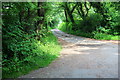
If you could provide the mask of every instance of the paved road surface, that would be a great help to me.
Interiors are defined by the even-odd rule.
[[[75,36],[67,34],[57,29],[53,29],[52,32],[59,38],[59,42],[62,44],[63,49],[59,58],[58,58],[54,61],[47,67],[38,69],[38,70],[33,71],[26,75],[20,77],[23,78],[118,78],[118,45],[116,44],[104,41],[93,40],[91,39]]]

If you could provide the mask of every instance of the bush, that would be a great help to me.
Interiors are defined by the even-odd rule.
[[[41,37],[41,41],[39,41],[33,38],[30,37],[33,37],[24,33],[20,34],[21,33],[16,33],[15,35],[15,31],[11,32],[12,33],[8,32],[6,36],[4,33],[3,37],[4,41],[3,39],[3,59],[2,63],[3,71],[2,69],[3,73],[3,78],[15,78],[21,75],[28,73],[30,71],[40,67],[44,67],[48,65],[53,60],[57,57],[58,57],[59,54],[58,54],[61,48],[57,42],[57,38],[50,32],[46,33],[46,36],[48,37]],[[19,29],[18,30],[21,32]],[[22,35],[21,37],[19,36]]]
[[[66,22],[62,22],[58,27],[58,29],[65,31],[66,29]]]
[[[80,24],[78,24],[78,29],[83,31],[84,32],[90,32],[95,31],[98,26],[100,26],[100,23],[102,19],[102,16],[98,14],[91,14],[91,15],[85,18],[84,20],[80,21]]]
[[[94,37],[94,39],[105,40],[120,40],[119,37],[120,36],[116,36],[104,33],[102,33],[97,32],[93,33],[94,35],[93,39]]]
[[[59,29],[63,31],[71,31],[73,26],[72,23],[73,22],[62,22],[58,28]]]

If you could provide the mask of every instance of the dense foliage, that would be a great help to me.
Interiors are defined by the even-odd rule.
[[[114,40],[118,40],[118,39],[117,35],[118,37],[120,34],[120,14],[119,16],[120,12],[120,6],[119,2],[113,2],[115,3],[111,2],[65,2],[67,3],[62,2],[64,3],[59,3],[59,7],[63,8],[64,10],[60,12],[64,15],[61,18],[61,24],[57,27],[60,29],[68,33],[69,33],[86,37],[89,37],[97,39],[101,39]],[[108,37],[108,38],[106,37],[107,35]],[[56,5],[57,7],[57,4]]]
[[[2,6],[2,15],[3,21],[2,28],[3,38],[2,44],[3,50],[3,59],[2,63],[3,71],[3,78],[10,78],[17,77],[22,74],[26,73],[33,69],[46,66],[53,60],[57,57],[60,50],[60,47],[58,43],[57,44],[57,39],[53,35],[48,29],[46,26],[45,20],[43,19],[47,18],[45,16],[44,17],[46,8],[44,8],[45,4],[45,3],[38,2],[34,3],[30,2],[22,3],[3,3]]]
[[[3,71],[3,78],[10,78],[17,77],[21,75],[25,74],[32,70],[36,69],[40,67],[44,67],[46,66],[53,60],[57,57],[59,52],[61,48],[58,43],[56,38],[49,29],[54,28],[58,28],[65,32],[70,33],[76,35],[92,38],[98,39],[113,40],[118,40],[118,36],[120,36],[120,2],[48,2],[50,3],[44,2],[4,2],[6,3],[2,3],[2,44],[3,50],[2,48],[3,54],[3,59],[2,63]]]

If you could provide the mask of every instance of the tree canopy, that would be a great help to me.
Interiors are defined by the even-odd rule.
[[[120,2],[91,2],[87,1],[85,2],[3,2],[2,5],[2,35],[3,59],[2,63],[3,67],[3,73],[5,73],[5,75],[3,75],[4,78],[9,77],[8,74],[13,74],[21,71],[22,70],[24,71],[25,65],[29,66],[34,65],[34,66],[43,67],[47,65],[53,60],[57,57],[60,50],[60,47],[55,36],[50,32],[50,29],[57,28],[65,32],[76,35],[93,38],[96,39],[119,40],[117,36],[120,36]],[[37,62],[39,58],[40,60],[41,61]],[[22,74],[20,72],[20,74],[18,76]]]

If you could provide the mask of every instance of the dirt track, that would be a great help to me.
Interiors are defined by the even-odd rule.
[[[59,29],[53,29],[52,32],[58,37],[59,41],[61,44],[63,48],[63,49],[61,52],[61,56],[50,64],[48,67],[42,68],[41,68],[30,73],[19,78],[118,78],[118,45],[110,42],[94,40],[86,38],[70,35],[58,30]]]

